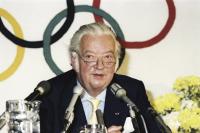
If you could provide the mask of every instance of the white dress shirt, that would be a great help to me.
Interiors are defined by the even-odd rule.
[[[84,90],[82,95],[81,96],[81,100],[83,107],[84,111],[87,121],[88,121],[92,113],[92,105],[90,101],[88,100],[93,98],[95,98],[91,96],[87,93],[88,92]],[[103,112],[102,113],[104,112],[105,101],[106,93],[106,89],[104,89],[100,94],[95,97],[96,98],[101,101],[100,102],[98,109],[99,109]],[[76,84],[79,85],[81,87],[83,87],[79,84],[81,83]]]

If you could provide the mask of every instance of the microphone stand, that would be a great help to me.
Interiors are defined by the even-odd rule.
[[[161,116],[152,108],[148,108],[148,110],[155,120],[157,125],[162,133],[172,133],[171,129],[167,126]]]
[[[0,131],[6,124],[6,122],[5,113],[4,111],[2,115],[1,113],[0,120]]]
[[[132,122],[133,126],[135,127],[135,131],[136,133],[140,133],[140,129],[137,121],[136,114],[138,114],[140,116],[144,127],[145,133],[148,133],[147,127],[145,121],[143,117],[139,112],[139,110],[136,106],[135,104],[127,104],[127,105],[129,108],[129,112]]]
[[[72,111],[68,111],[65,113],[64,122],[64,127],[62,133],[67,133],[67,131],[74,119],[74,112]]]
[[[67,108],[65,112],[64,119],[64,127],[62,132],[67,132],[68,129],[72,123],[74,119],[74,111],[73,113],[74,107],[79,96],[82,94],[83,90],[83,89],[76,86],[73,90],[73,95],[68,107]]]
[[[128,108],[129,108],[129,112],[132,122],[132,123],[134,126],[135,127],[135,131],[136,133],[140,133],[139,125],[138,124],[135,112],[133,109],[133,105],[129,104],[127,104]]]

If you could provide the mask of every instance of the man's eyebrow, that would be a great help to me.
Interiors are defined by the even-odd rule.
[[[90,53],[95,54],[96,54],[96,53],[90,50],[86,50],[82,53],[85,54]],[[114,51],[110,50],[108,51],[107,51],[101,54],[107,54],[111,53],[114,54]]]
[[[114,51],[110,50],[106,52],[103,54],[110,53],[114,54]]]
[[[96,53],[90,50],[85,50],[87,51],[83,51],[83,54],[92,53]]]

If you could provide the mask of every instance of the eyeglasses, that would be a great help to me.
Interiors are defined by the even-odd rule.
[[[91,67],[97,65],[98,60],[101,59],[102,63],[103,63],[104,67],[109,68],[113,66],[115,64],[116,64],[115,56],[113,54],[109,54],[99,57],[95,56],[91,54],[86,54],[82,56],[79,54],[78,54],[81,59],[88,65]]]

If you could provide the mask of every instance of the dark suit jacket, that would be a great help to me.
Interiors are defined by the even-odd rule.
[[[40,112],[41,132],[44,133],[59,133],[63,130],[64,117],[65,111],[68,106],[73,95],[73,89],[77,83],[76,73],[72,70],[69,71],[49,80],[51,86],[51,90],[49,94],[41,99],[42,103],[40,108]],[[145,90],[143,83],[141,81],[131,78],[127,76],[115,74],[111,83],[117,83],[123,87],[127,91],[127,95],[136,105],[139,109],[145,120],[150,133],[159,133],[158,129],[155,123],[151,117],[147,112],[147,109],[150,105]],[[110,127],[112,125],[119,125],[123,126],[126,118],[129,116],[129,110],[126,104],[122,101],[114,96],[108,86],[106,96],[104,112],[104,119],[106,127]],[[87,123],[83,108],[80,97],[75,105],[74,112],[75,116],[73,122],[68,131],[70,133],[78,133],[78,130],[83,126],[87,124]],[[143,127],[140,119],[138,119],[139,125],[142,133],[144,133]]]

